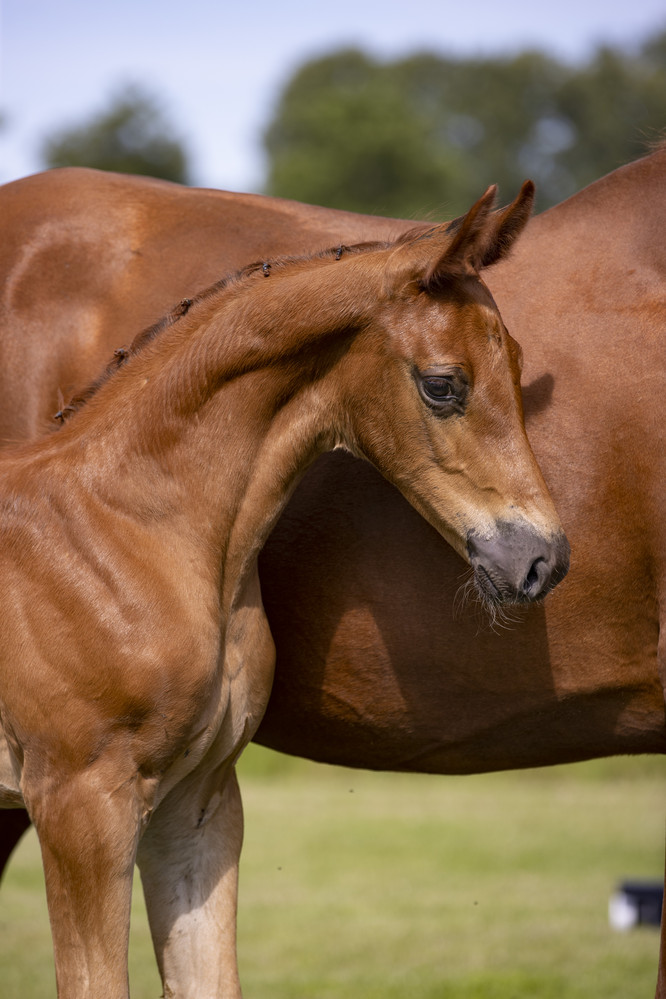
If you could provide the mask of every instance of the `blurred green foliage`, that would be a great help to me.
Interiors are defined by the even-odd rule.
[[[87,121],[78,126],[61,130],[45,140],[43,147],[43,158],[47,167],[82,166],[112,171],[151,176],[187,184],[189,175],[186,153],[183,144],[175,135],[157,98],[144,89],[136,86],[127,86],[112,96],[107,107]]]
[[[348,49],[309,61],[299,68],[285,87],[264,138],[269,165],[266,193],[329,206],[397,216],[456,215],[465,211],[490,183],[497,182],[508,200],[528,175],[537,182],[539,208],[556,203],[610,170],[643,154],[648,145],[661,137],[666,123],[666,32],[631,53],[605,46],[597,49],[584,65],[568,65],[536,50],[505,57],[459,58],[423,53],[393,62],[380,62],[360,50]]]

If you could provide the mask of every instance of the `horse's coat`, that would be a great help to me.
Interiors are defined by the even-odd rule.
[[[24,803],[38,831],[45,873],[60,999],[126,999],[131,874],[138,860],[165,996],[239,996],[235,956],[236,874],[243,826],[233,764],[260,722],[271,691],[275,653],[259,589],[257,555],[306,466],[324,451],[344,446],[371,461],[472,565],[482,595],[491,603],[528,603],[545,595],[568,570],[568,544],[525,436],[519,388],[519,349],[506,330],[477,270],[502,258],[526,223],[534,194],[528,182],[514,204],[493,214],[491,188],[451,234],[445,225],[386,244],[263,265],[203,293],[117,354],[110,373],[59,433],[0,455],[0,571],[3,581],[3,615],[0,627],[0,712],[4,752],[0,754],[0,807]]]
[[[524,348],[523,390],[529,436],[573,546],[570,575],[542,607],[531,607],[509,631],[482,628],[472,607],[453,608],[465,565],[370,468],[341,453],[322,458],[312,467],[268,541],[260,566],[264,599],[277,649],[277,670],[271,699],[256,738],[268,746],[330,762],[384,769],[467,772],[541,765],[604,755],[666,751],[663,622],[666,563],[664,336],[666,328],[666,149],[615,172],[530,222],[511,258],[489,271],[487,279],[509,328]],[[366,217],[259,197],[183,189],[158,182],[75,171],[54,171],[0,189],[0,266],[5,288],[0,335],[3,362],[0,431],[7,439],[33,437],[59,408],[58,389],[67,397],[90,381],[129,328],[137,331],[178,301],[248,260],[400,234],[413,223]],[[20,823],[14,818],[4,849],[14,841]]]

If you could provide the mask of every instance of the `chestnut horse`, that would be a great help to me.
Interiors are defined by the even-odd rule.
[[[3,618],[0,647],[0,806],[25,805],[38,831],[43,860],[60,999],[126,999],[128,934],[133,868],[139,864],[165,995],[240,996],[235,956],[236,879],[243,823],[233,765],[263,716],[272,684],[275,651],[260,595],[257,555],[305,467],[323,451],[343,447],[371,461],[472,566],[480,591],[489,603],[529,603],[543,597],[568,571],[568,545],[524,432],[519,386],[519,353],[477,271],[501,259],[527,222],[534,194],[528,182],[513,205],[493,215],[491,187],[456,227],[439,226],[399,241],[263,263],[187,302],[125,349],[60,434],[6,451],[0,459],[0,566],[3,582]]]
[[[511,257],[489,271],[487,281],[509,327],[525,349],[524,394],[527,433],[574,548],[571,573],[542,606],[530,607],[509,631],[482,628],[472,606],[452,612],[464,563],[369,466],[341,453],[325,456],[310,469],[272,533],[260,561],[263,598],[277,648],[277,668],[271,699],[254,741],[297,755],[368,768],[455,773],[537,766],[625,753],[666,752],[664,636],[662,630],[666,561],[664,346],[666,323],[666,149],[616,171],[531,221]],[[387,239],[406,231],[413,223],[357,215],[256,196],[181,188],[161,182],[67,169],[31,177],[0,188],[0,270],[2,274],[0,432],[9,441],[39,434],[65,398],[84,387],[131,328],[137,331],[176,302],[249,260],[366,239]],[[2,813],[12,821],[0,827],[0,844],[6,857],[26,823],[24,812]],[[666,981],[660,981],[658,996],[666,999]]]

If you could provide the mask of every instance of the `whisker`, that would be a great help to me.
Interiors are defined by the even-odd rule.
[[[488,594],[478,583],[473,569],[469,567],[461,577],[461,583],[455,594],[453,604],[453,620],[460,620],[465,612],[469,611],[476,620],[478,629],[477,634],[488,629],[496,634],[501,630],[510,631],[522,622],[524,615],[524,606],[516,603],[508,604],[493,600]]]
[[[474,572],[471,567],[469,567],[460,575],[461,583],[454,596],[453,605],[453,620],[459,620],[466,607],[468,607],[475,595]]]

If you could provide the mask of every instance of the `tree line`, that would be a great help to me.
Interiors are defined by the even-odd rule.
[[[536,180],[540,209],[558,202],[595,179],[642,154],[666,133],[666,35],[663,31],[632,51],[606,46],[598,47],[585,62],[572,65],[535,50],[510,55],[460,58],[425,52],[390,61],[379,60],[359,49],[344,49],[309,61],[297,69],[281,93],[263,137],[267,160],[265,193],[333,207],[404,217],[450,216],[462,213],[489,183],[497,182],[508,199],[526,176]],[[43,148],[47,167],[75,164],[150,175],[188,183],[192,172],[187,152],[154,95],[134,87],[115,96],[106,109],[89,121],[49,137]]]

